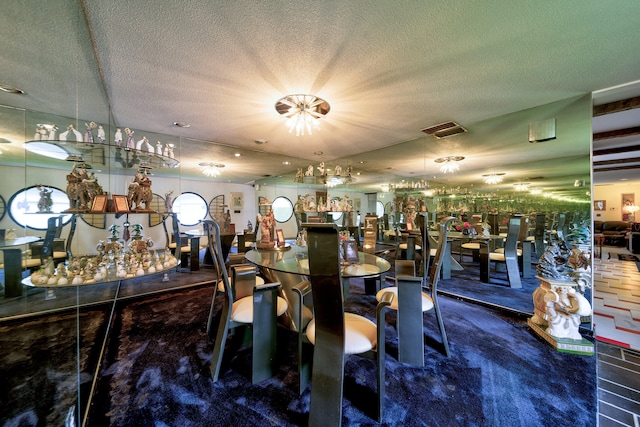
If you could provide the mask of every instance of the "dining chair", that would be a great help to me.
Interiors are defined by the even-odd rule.
[[[237,328],[249,328],[251,332],[252,362],[251,380],[254,384],[272,376],[276,355],[277,316],[282,315],[287,309],[287,302],[278,295],[279,282],[257,285],[255,280],[256,270],[254,266],[246,265],[231,265],[232,279],[230,280],[223,259],[219,225],[215,222],[207,219],[202,223],[208,234],[208,244],[218,273],[224,284],[225,293],[219,293],[217,285],[214,291],[207,329],[212,330],[214,307],[218,295],[222,295],[222,306],[216,334],[210,370],[214,382],[218,380],[227,339],[229,332]],[[235,334],[234,339],[243,339],[245,334]]]
[[[512,216],[509,220],[508,225],[508,230],[503,252],[497,252],[489,251],[488,244],[484,244],[480,251],[480,280],[486,283],[490,283],[490,274],[491,262],[498,264],[502,264],[506,265],[507,277],[511,288],[521,288],[520,272],[517,252],[518,236],[520,232],[521,222],[521,218]]]
[[[180,261],[176,266],[176,270],[178,270],[182,264],[183,267],[187,265],[191,249],[189,237],[185,234],[180,232],[179,227],[179,223],[176,212],[170,214],[172,221],[172,232],[173,230],[172,240],[169,244],[168,247],[175,257],[176,259]]]
[[[38,242],[33,243],[29,246],[32,252],[32,263],[40,265],[44,264],[46,259],[51,258],[56,262],[57,262],[67,259],[68,255],[67,251],[65,248],[64,240],[59,238],[63,224],[62,223],[63,216],[54,216],[47,219],[47,229],[43,240]],[[29,267],[33,267],[37,265],[29,265]]]
[[[529,217],[525,215],[513,215],[521,220],[517,239],[516,252],[518,260],[518,264],[522,278],[531,278],[531,265],[532,247],[533,243],[532,240],[528,239],[529,223]],[[505,247],[495,248],[495,252],[500,253],[504,253]]]
[[[438,242],[434,259],[428,272],[425,270],[422,276],[416,277],[415,264],[411,261],[396,260],[395,274],[396,286],[384,288],[375,296],[380,301],[385,292],[391,292],[395,295],[390,308],[397,311],[398,347],[398,361],[408,363],[418,366],[424,366],[424,346],[423,313],[434,312],[440,332],[445,355],[449,358],[450,354],[446,332],[438,303],[437,287],[440,279],[443,262],[448,253],[445,246],[449,244],[447,236],[449,226],[457,218],[453,217],[444,217],[438,225]],[[428,282],[428,286],[423,291],[423,284]]]
[[[344,311],[343,290],[341,282],[340,264],[338,252],[338,228],[333,224],[309,224],[307,231],[307,239],[309,263],[309,276],[313,300],[314,316],[306,328],[306,337],[314,346],[311,386],[309,420],[308,425],[313,426],[340,425],[342,420],[342,407],[345,355],[358,354],[375,360],[377,367],[377,419],[379,423],[382,419],[385,393],[385,345],[385,311],[393,299],[393,293],[386,293],[376,310],[376,323],[362,316]]]

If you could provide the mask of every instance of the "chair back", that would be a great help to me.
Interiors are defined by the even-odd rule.
[[[72,258],[72,243],[76,228],[76,219],[77,221],[76,215],[72,215],[70,222],[70,227],[65,244],[65,250],[67,254],[67,258],[70,259]]]
[[[54,246],[54,241],[58,232],[59,224],[61,222],[61,217],[49,217],[47,223],[47,229],[42,245],[40,256],[41,262],[48,258],[53,256]]]
[[[412,276],[412,277],[416,275],[415,260],[397,260],[394,267],[395,273],[396,278],[402,275]]]
[[[437,286],[441,272],[444,258],[447,254],[446,247],[447,249],[448,230],[452,222],[458,219],[454,217],[443,217],[438,224],[438,239],[435,257],[429,271],[431,292],[434,300],[437,298]]]
[[[525,241],[528,233],[529,223],[529,217],[525,215],[517,215],[518,218],[520,218],[520,226],[517,241],[521,242]]]
[[[516,257],[517,249],[521,227],[522,222],[521,217],[517,216],[513,216],[509,219],[507,236],[505,240],[504,251],[505,258]]]

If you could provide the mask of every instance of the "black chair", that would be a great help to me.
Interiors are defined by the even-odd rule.
[[[338,228],[333,224],[308,224],[307,235],[311,289],[313,297],[314,317],[307,327],[306,336],[314,346],[310,402],[309,426],[341,425],[342,416],[342,404],[345,354],[360,354],[376,360],[377,366],[377,386],[378,390],[377,413],[378,422],[382,419],[385,387],[384,380],[385,367],[384,362],[385,356],[384,315],[394,296],[388,292],[377,307],[376,323],[362,316],[344,312],[344,306],[338,250]]]
[[[521,224],[521,217],[510,217],[508,225],[508,231],[504,246],[503,252],[489,252],[488,244],[484,244],[480,251],[480,280],[486,283],[490,283],[490,269],[492,261],[499,264],[505,264],[509,283],[512,288],[522,288],[518,258],[517,247]]]
[[[215,287],[208,325],[208,331],[212,330],[214,307],[218,294],[223,297],[222,307],[218,324],[211,364],[211,374],[214,382],[218,380],[227,338],[231,330],[242,327],[251,329],[252,363],[251,380],[255,383],[271,377],[276,359],[276,338],[277,328],[276,324],[277,316],[283,314],[287,308],[287,304],[285,300],[277,296],[280,283],[273,283],[256,285],[256,268],[248,265],[239,265],[231,266],[232,280],[229,280],[229,276],[225,267],[220,236],[220,228],[216,222],[209,220],[204,220],[203,225],[208,234],[208,245],[212,255],[217,272],[224,285],[224,293],[217,292],[218,286]],[[234,338],[242,339],[244,334],[236,334]]]
[[[438,227],[439,237],[434,260],[430,267],[428,292],[422,290],[422,284],[428,280],[425,272],[422,277],[415,277],[415,264],[411,261],[396,260],[395,274],[396,286],[382,289],[376,297],[380,301],[385,292],[393,292],[396,297],[390,307],[398,311],[397,322],[398,335],[399,361],[419,366],[424,366],[424,348],[423,313],[433,311],[436,316],[445,353],[448,358],[450,354],[446,332],[438,303],[437,287],[441,274],[444,259],[447,254],[446,250],[448,227],[457,218],[447,217],[441,220]]]

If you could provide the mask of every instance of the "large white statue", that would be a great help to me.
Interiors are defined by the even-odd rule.
[[[548,324],[547,333],[557,338],[568,338],[576,340],[581,340],[582,338],[579,332],[579,326],[581,322],[581,316],[589,316],[591,313],[591,306],[587,299],[575,290],[571,283],[564,284],[552,283],[551,290],[546,293],[544,299],[546,303],[546,320]]]

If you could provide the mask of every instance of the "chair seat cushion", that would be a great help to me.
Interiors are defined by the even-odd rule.
[[[493,261],[500,261],[504,262],[505,260],[505,255],[502,253],[491,252],[489,255],[490,260]]]
[[[394,297],[392,302],[389,308],[396,310],[398,309],[398,296],[397,298],[398,291],[398,287],[394,286],[390,287],[386,287],[380,290],[376,295],[376,300],[380,301],[384,293],[389,292],[393,293]],[[422,292],[422,311],[425,312],[430,310],[434,307],[432,298],[424,292]]]
[[[376,324],[370,320],[362,316],[352,313],[344,313],[345,325],[345,354],[357,354],[366,352],[375,348],[377,340],[377,331]],[[306,331],[306,336],[312,344],[315,344],[315,318],[308,325]]]
[[[231,311],[231,320],[241,323],[246,323],[248,324],[253,323],[253,296],[248,296],[238,300],[233,303]],[[280,297],[277,297],[277,305],[276,312],[277,316],[284,314],[288,307],[287,301]]]
[[[504,248],[496,248],[495,251],[496,253],[500,253],[504,254]],[[517,249],[517,254],[518,256],[522,256],[522,249]]]
[[[408,247],[407,243],[401,243],[397,246],[402,250],[406,250]],[[415,250],[421,250],[421,246],[419,245],[415,245]]]
[[[470,243],[465,243],[460,246],[465,249],[475,250],[479,250],[480,248],[480,243],[474,242],[468,242]]]

